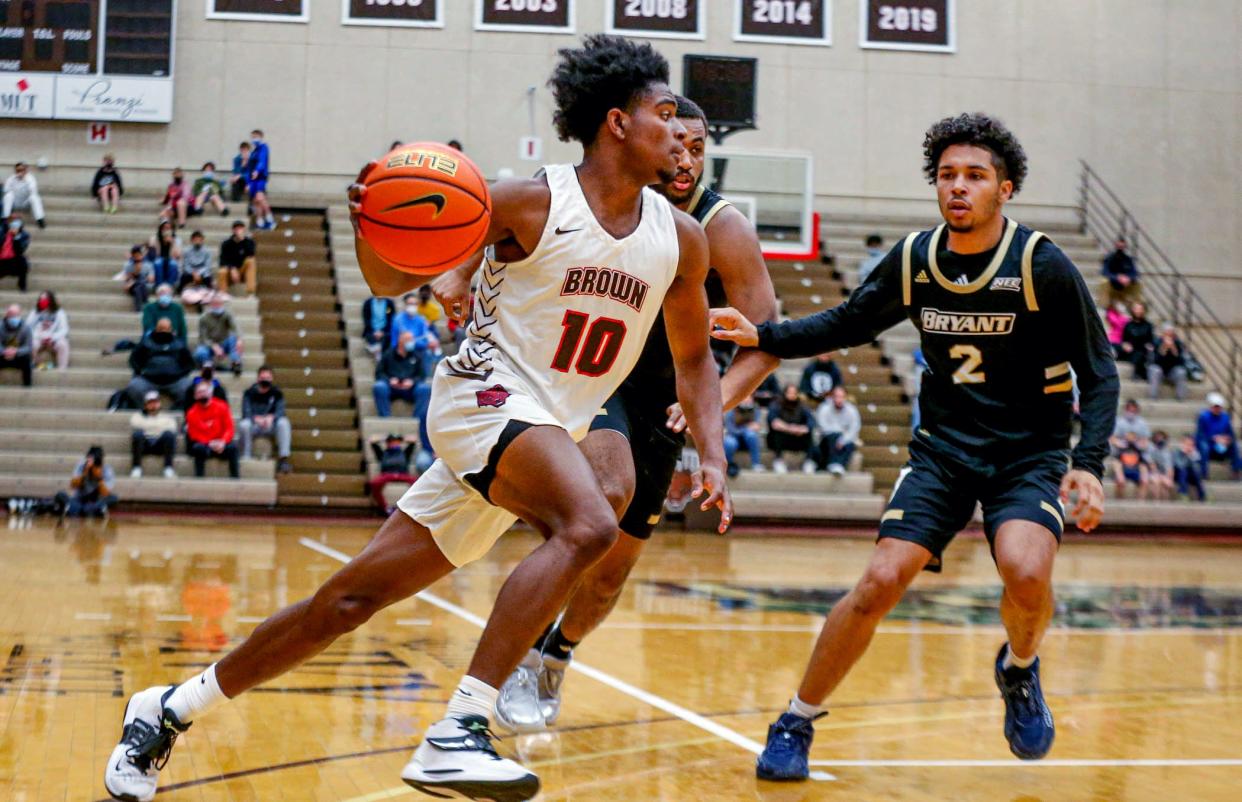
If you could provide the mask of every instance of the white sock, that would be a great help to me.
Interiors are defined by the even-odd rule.
[[[1007,669],[1011,668],[1026,669],[1030,667],[1035,662],[1037,655],[1033,654],[1028,658],[1019,658],[1013,653],[1012,647],[1007,646],[1005,656],[1002,661],[1002,668]]]
[[[215,672],[216,666],[213,664],[201,674],[178,686],[164,705],[183,723],[188,723],[230,699],[220,689]]]
[[[803,718],[812,719],[824,712],[824,707],[809,704],[801,700],[799,696],[795,694],[791,700],[788,708],[788,712]]]
[[[453,718],[470,715],[483,717],[490,723],[499,690],[469,675],[465,675],[449,700],[446,712],[446,718]]]

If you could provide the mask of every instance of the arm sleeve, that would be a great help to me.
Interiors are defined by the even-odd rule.
[[[856,406],[849,407],[851,412],[848,425],[844,434],[844,438],[847,442],[854,443],[858,442],[861,429],[861,421],[860,414]]]
[[[1098,477],[1102,475],[1104,460],[1109,450],[1109,438],[1115,427],[1120,386],[1112,351],[1090,291],[1077,268],[1055,245],[1046,241],[1038,246],[1036,254],[1037,296],[1044,311],[1061,337],[1064,350],[1075,373],[1080,394],[1079,405],[1082,424],[1080,440],[1072,452],[1073,468],[1086,470]]]
[[[287,417],[284,398],[282,393],[278,390],[274,390],[275,396],[275,401],[273,414],[275,418]]]
[[[234,439],[235,435],[234,422],[230,411],[225,404],[220,409],[220,414],[222,425],[221,439],[230,444]]]
[[[881,262],[865,284],[854,291],[848,299],[840,305],[803,318],[779,323],[762,323],[759,328],[759,349],[782,358],[808,357],[825,352],[872,342],[879,333],[895,325],[905,317],[901,287],[902,278],[901,247],[899,243]]]

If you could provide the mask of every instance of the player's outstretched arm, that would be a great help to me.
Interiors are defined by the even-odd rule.
[[[493,204],[491,224],[482,247],[511,239],[517,249],[528,254],[537,246],[545,224],[550,203],[550,195],[545,179],[515,179],[497,182],[490,189]],[[364,184],[367,176],[379,163],[372,161],[362,168],[356,180],[348,189],[349,207],[355,234],[355,248],[361,271],[374,295],[387,297],[400,295],[413,290],[427,282],[427,277],[398,270],[386,264],[362,238],[357,222],[366,188]],[[472,270],[479,265],[479,254],[475,253],[455,270]]]
[[[677,397],[683,408],[700,454],[702,487],[696,484],[694,496],[707,492],[700,508],[705,510],[715,505],[721,512],[720,532],[724,533],[732,519],[732,503],[725,482],[725,462],[723,450],[723,415],[718,374],[707,337],[708,309],[704,283],[707,272],[708,248],[705,233],[695,220],[682,212],[675,212],[680,250],[678,272],[665,296],[663,309],[669,343],[676,371]]]

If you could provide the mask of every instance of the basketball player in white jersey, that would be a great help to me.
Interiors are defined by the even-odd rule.
[[[440,459],[412,487],[367,547],[311,597],[273,615],[219,662],[181,685],[152,687],[131,697],[124,713],[123,735],[105,770],[105,786],[116,800],[150,800],[175,738],[207,711],[309,659],[389,605],[409,597],[485,552],[519,516],[546,537],[505,582],[466,675],[401,774],[406,783],[433,796],[504,801],[531,799],[540,789],[537,776],[493,750],[489,724],[498,689],[533,641],[561,608],[581,575],[612,547],[618,517],[578,446],[596,413],[633,367],[662,305],[676,367],[678,395],[696,438],[703,443],[704,508],[718,506],[726,523],[733,513],[724,484],[720,389],[707,338],[707,244],[700,225],[646,187],[675,175],[685,134],[668,81],[668,63],[648,45],[597,34],[580,49],[562,50],[552,78],[558,134],[585,147],[581,164],[548,166],[545,178],[500,182],[492,190],[494,209],[480,288],[467,343],[458,357],[440,362],[434,381],[428,432]],[[355,239],[360,265],[374,294],[390,297],[410,290],[424,279],[386,267],[359,237]],[[351,211],[357,213],[363,188],[351,186]]]

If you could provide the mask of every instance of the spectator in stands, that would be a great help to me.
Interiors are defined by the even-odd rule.
[[[415,338],[413,333],[407,331],[400,335],[396,347],[386,350],[377,365],[373,393],[378,415],[382,417],[391,417],[391,400],[401,399],[411,402],[414,406],[413,414],[420,418],[420,425],[425,419],[427,403],[430,397],[430,385],[424,379],[422,359],[414,348]]]
[[[282,392],[274,383],[273,371],[268,365],[262,365],[257,372],[257,382],[246,390],[243,397],[241,425],[242,459],[252,459],[253,438],[266,437],[273,441],[277,454],[277,471],[283,474],[291,472],[291,423],[287,416]]]
[[[1106,313],[1107,334],[1109,341],[1113,348],[1116,359],[1120,360],[1126,358],[1123,348],[1123,338],[1125,326],[1131,319],[1124,303],[1119,300],[1111,303]]]
[[[3,186],[3,210],[1,216],[8,219],[16,209],[28,210],[33,216],[39,228],[45,228],[44,206],[38,188],[37,181],[24,162],[17,162],[14,174],[6,179]]]
[[[1173,497],[1174,485],[1173,448],[1169,442],[1167,432],[1158,429],[1153,434],[1145,454],[1145,460],[1149,467],[1149,487],[1150,497],[1155,500],[1169,500]]]
[[[191,375],[195,362],[183,339],[175,336],[170,318],[161,318],[154,325],[153,329],[147,332],[130,355],[129,362],[134,374],[125,390],[134,409],[141,408],[147,394],[153,390],[161,391],[170,395],[175,406],[182,404],[192,379]]]
[[[8,368],[20,370],[23,385],[29,387],[32,383],[32,336],[31,331],[24,321],[20,304],[11,304],[7,309],[4,319],[0,324],[0,369]]]
[[[1189,498],[1191,488],[1195,489],[1195,494],[1200,502],[1206,501],[1206,495],[1200,470],[1200,457],[1193,435],[1182,435],[1179,448],[1173,453],[1173,460],[1174,480],[1178,494]]]
[[[847,399],[845,388],[839,385],[831,391],[830,399],[820,404],[815,413],[816,427],[822,435],[814,456],[818,470],[827,470],[834,475],[841,476],[847,471],[850,460],[858,444],[861,431],[861,418],[858,408]]]
[[[1116,484],[1116,496],[1120,499],[1125,497],[1125,489],[1128,482],[1137,485],[1137,499],[1146,499],[1148,495],[1150,469],[1146,461],[1145,444],[1141,444],[1134,432],[1129,432],[1125,435],[1114,464],[1114,476]]]
[[[391,299],[375,296],[364,301],[362,309],[363,339],[368,353],[377,360],[390,341],[392,323],[396,313],[394,304]]]
[[[148,240],[147,257],[152,263],[156,283],[176,286],[179,274],[179,267],[183,252],[183,244],[171,222],[167,220],[161,220],[154,235]]]
[[[1195,440],[1200,457],[1200,475],[1205,482],[1209,476],[1209,462],[1214,461],[1229,462],[1233,479],[1237,480],[1242,472],[1242,457],[1239,453],[1237,442],[1230,415],[1225,409],[1225,399],[1219,392],[1210,392],[1206,397],[1208,408],[1202,411],[1197,420]]]
[[[134,312],[143,312],[154,282],[154,270],[150,262],[145,258],[146,250],[143,245],[135,245],[131,247],[129,258],[126,262],[119,277],[123,282],[124,290],[132,297]]]
[[[132,467],[129,475],[133,478],[141,478],[143,474],[142,458],[147,455],[154,455],[162,457],[164,462],[163,477],[171,479],[176,477],[173,465],[176,443],[177,422],[174,417],[162,411],[160,393],[153,390],[145,393],[142,410],[134,413],[130,418]]]
[[[237,324],[227,307],[224,299],[216,294],[210,300],[208,310],[199,317],[199,343],[195,351],[195,360],[200,364],[207,362],[215,362],[228,358],[231,369],[235,376],[240,376],[242,371],[242,342]]]
[[[256,246],[254,240],[248,235],[245,222],[236,219],[232,225],[232,234],[221,243],[220,250],[220,289],[227,292],[230,286],[244,284],[249,294],[254,294],[256,290]]]
[[[188,332],[184,308],[173,297],[172,287],[164,282],[156,286],[156,298],[144,305],[142,312],[142,331],[144,335],[152,331],[160,320],[169,319],[175,337],[183,342],[187,340]]]
[[[404,309],[394,317],[390,333],[390,348],[395,345],[402,334],[407,332],[413,335],[413,350],[422,354],[430,348],[437,346],[438,342],[426,319],[418,312],[419,300],[416,293],[407,293],[403,298]]]
[[[459,140],[453,139],[449,139],[446,144],[450,147],[460,152],[464,152],[463,147]]]
[[[873,233],[867,237],[865,243],[867,255],[862,259],[859,265],[856,286],[861,286],[886,255],[883,245],[883,238],[878,234]]]
[[[417,448],[417,442],[415,438],[390,432],[383,440],[378,436],[369,437],[369,444],[379,463],[379,474],[367,481],[367,486],[375,505],[387,515],[393,511],[384,496],[384,488],[391,483],[397,483],[408,486],[418,478],[410,472],[410,463]]]
[[[232,202],[237,203],[245,199],[248,183],[247,170],[251,149],[249,141],[244,141],[239,144],[239,152],[233,157],[230,184],[230,198]]]
[[[203,214],[209,204],[223,217],[228,215],[229,209],[223,198],[225,188],[222,182],[215,176],[215,163],[209,161],[202,165],[200,176],[196,179],[191,189],[191,211],[195,214]]]
[[[200,383],[194,390],[194,404],[185,412],[188,454],[194,458],[195,476],[200,478],[205,475],[205,465],[208,458],[221,459],[228,461],[230,478],[236,479],[240,477],[238,450],[234,442],[234,427],[231,412],[227,403],[213,397],[211,387],[206,383]]]
[[[812,414],[800,400],[799,389],[795,384],[785,385],[780,402],[774,404],[769,412],[769,429],[767,437],[768,448],[774,453],[773,470],[778,473],[788,473],[788,468],[783,456],[787,452],[802,456],[802,471],[809,473],[814,472],[816,463],[808,457],[812,446],[812,435],[814,420]]]
[[[754,392],[753,397],[757,406],[763,410],[765,417],[770,417],[772,404],[779,399],[783,391],[779,381],[774,373],[769,373]]]
[[[1136,302],[1131,305],[1131,319],[1123,328],[1121,347],[1126,359],[1134,366],[1134,379],[1147,380],[1148,373],[1147,369],[1155,341],[1153,325],[1146,319],[1146,305],[1142,302]]]
[[[189,211],[193,198],[190,187],[185,180],[183,170],[178,166],[172,171],[170,184],[160,202],[161,208],[160,215],[162,219],[169,220],[175,219],[177,227],[185,227]]]
[[[115,486],[115,475],[110,465],[106,464],[102,447],[93,444],[88,450],[85,457],[76,466],[70,481],[71,494],[61,491],[56,496],[56,504],[61,509],[63,514],[73,517],[106,517],[109,508],[117,503],[118,499],[114,492]]]
[[[758,418],[758,407],[752,396],[748,396],[733,409],[724,414],[724,447],[727,464],[727,471],[730,477],[738,476],[740,469],[735,460],[736,452],[744,445],[749,455],[751,469],[758,472],[765,470],[761,460],[760,443],[760,422]]]
[[[1122,414],[1117,417],[1113,434],[1110,439],[1110,445],[1115,456],[1125,444],[1129,434],[1134,434],[1136,438],[1145,442],[1150,439],[1151,435],[1150,427],[1140,413],[1140,406],[1136,400],[1128,399],[1124,404]]]
[[[1160,340],[1155,344],[1148,370],[1149,386],[1149,398],[1158,399],[1160,385],[1166,382],[1174,385],[1176,398],[1180,401],[1187,397],[1187,387],[1188,373],[1185,347],[1178,337],[1176,329],[1172,324],[1165,324],[1161,329]]]
[[[113,154],[108,154],[103,157],[102,166],[98,169],[92,181],[91,190],[91,196],[97,200],[101,211],[108,213],[116,213],[119,209],[119,200],[124,191],[120,173],[116,170]]]
[[[260,230],[271,230],[276,227],[271,208],[266,195],[266,191],[270,170],[270,152],[268,144],[263,140],[263,131],[256,129],[250,133],[252,149],[247,165],[248,177],[248,190],[256,222],[256,228]]]
[[[65,311],[60,308],[55,296],[51,291],[44,291],[39,296],[26,321],[31,331],[32,341],[32,362],[36,362],[41,354],[48,353],[54,357],[57,368],[62,370],[67,369],[70,355],[69,324]]]
[[[207,383],[212,389],[212,396],[228,404],[228,394],[226,389],[214,374],[215,369],[213,361],[206,361],[200,365],[199,373],[192,378],[184,400],[184,408],[188,409],[194,402],[195,388],[201,383]]]
[[[202,231],[196,230],[191,234],[190,247],[183,253],[182,272],[177,289],[178,294],[185,295],[187,288],[191,289],[190,295],[183,298],[188,303],[201,303],[214,285],[214,255],[204,244],[205,238]]]
[[[11,276],[16,277],[18,289],[24,293],[27,289],[27,279],[29,271],[29,263],[25,254],[30,242],[30,234],[24,230],[22,218],[15,214],[7,219],[2,233],[4,238],[0,242],[0,278]]]
[[[1104,259],[1102,266],[1102,272],[1109,285],[1108,297],[1110,303],[1117,300],[1128,301],[1135,300],[1140,294],[1139,276],[1137,267],[1127,251],[1128,246],[1124,237],[1118,237],[1115,243],[1115,250]]]
[[[444,316],[443,309],[435,299],[430,284],[425,284],[418,288],[418,300],[417,311],[428,323],[438,339],[441,333],[438,325]]]
[[[799,385],[799,389],[805,398],[818,402],[822,401],[830,395],[833,389],[843,383],[841,373],[828,352],[817,356],[807,364],[802,373]]]

